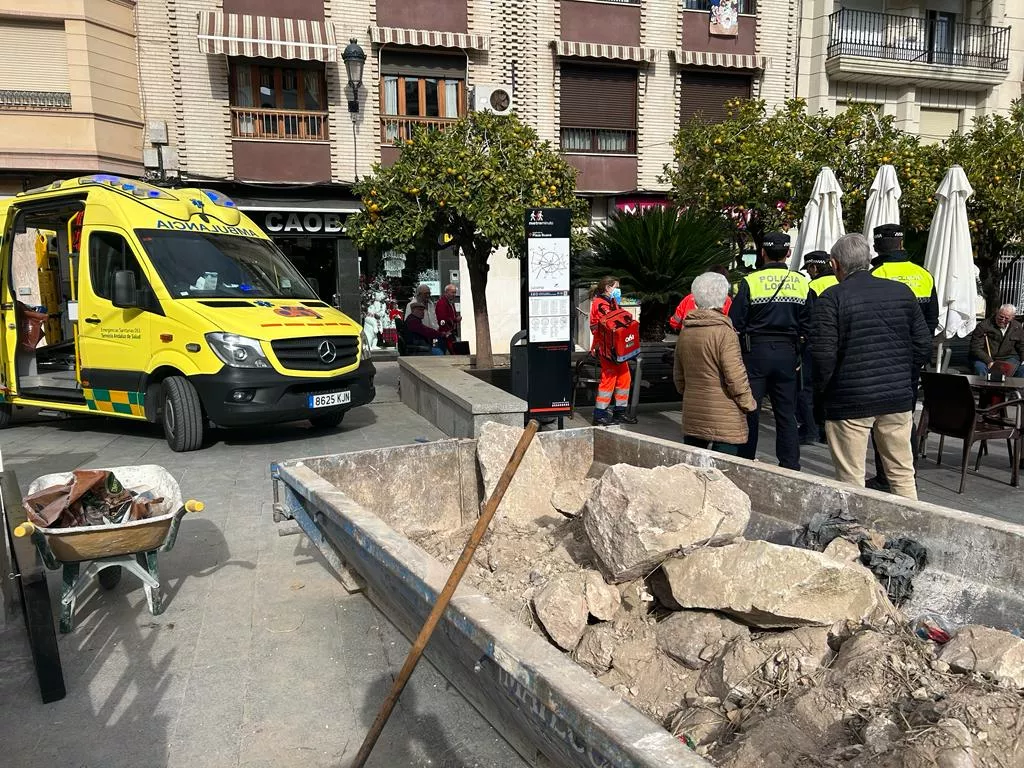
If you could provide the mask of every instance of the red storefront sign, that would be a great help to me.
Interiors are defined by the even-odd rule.
[[[665,208],[671,206],[671,202],[666,197],[653,197],[618,197],[615,201],[615,207],[618,212],[629,214],[636,214],[652,208]]]

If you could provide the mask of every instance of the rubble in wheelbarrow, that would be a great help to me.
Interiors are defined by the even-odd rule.
[[[666,472],[614,466],[584,485],[590,492],[577,516],[552,518],[546,510],[575,504],[551,503],[552,480],[523,487],[515,509],[523,513],[528,500],[537,513],[499,515],[477,552],[466,580],[634,705],[715,765],[731,768],[1012,768],[1024,768],[1024,641],[1008,632],[984,627],[964,627],[947,635],[925,622],[911,623],[891,601],[863,557],[864,551],[886,551],[887,537],[859,526],[804,542],[805,548],[742,539],[751,501],[725,477],[682,465],[672,468],[671,482],[695,484],[684,499],[664,494]],[[468,537],[469,527],[446,536],[436,535],[419,543],[443,561],[453,562]],[[611,520],[616,508],[627,520]]]

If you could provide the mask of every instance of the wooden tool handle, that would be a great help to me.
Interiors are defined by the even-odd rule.
[[[499,505],[538,429],[539,425],[536,420],[531,420],[522,434],[494,490],[482,509],[481,514],[462,553],[414,643],[400,672],[356,756],[351,768],[363,768],[388,719],[402,691],[407,683],[440,619],[447,607]]]

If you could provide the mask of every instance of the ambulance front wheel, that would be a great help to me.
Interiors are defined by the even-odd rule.
[[[0,404],[0,428],[8,427],[11,422],[12,418],[12,406],[9,404]]]
[[[195,388],[184,376],[170,376],[162,382],[163,403],[162,412],[162,422],[166,439],[171,449],[176,452],[186,452],[200,449],[204,435],[204,422],[201,403]]]

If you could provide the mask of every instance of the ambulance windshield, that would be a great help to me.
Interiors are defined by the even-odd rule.
[[[149,258],[172,298],[283,298],[316,299],[314,291],[279,249],[269,240],[227,234],[139,229],[136,233]]]

